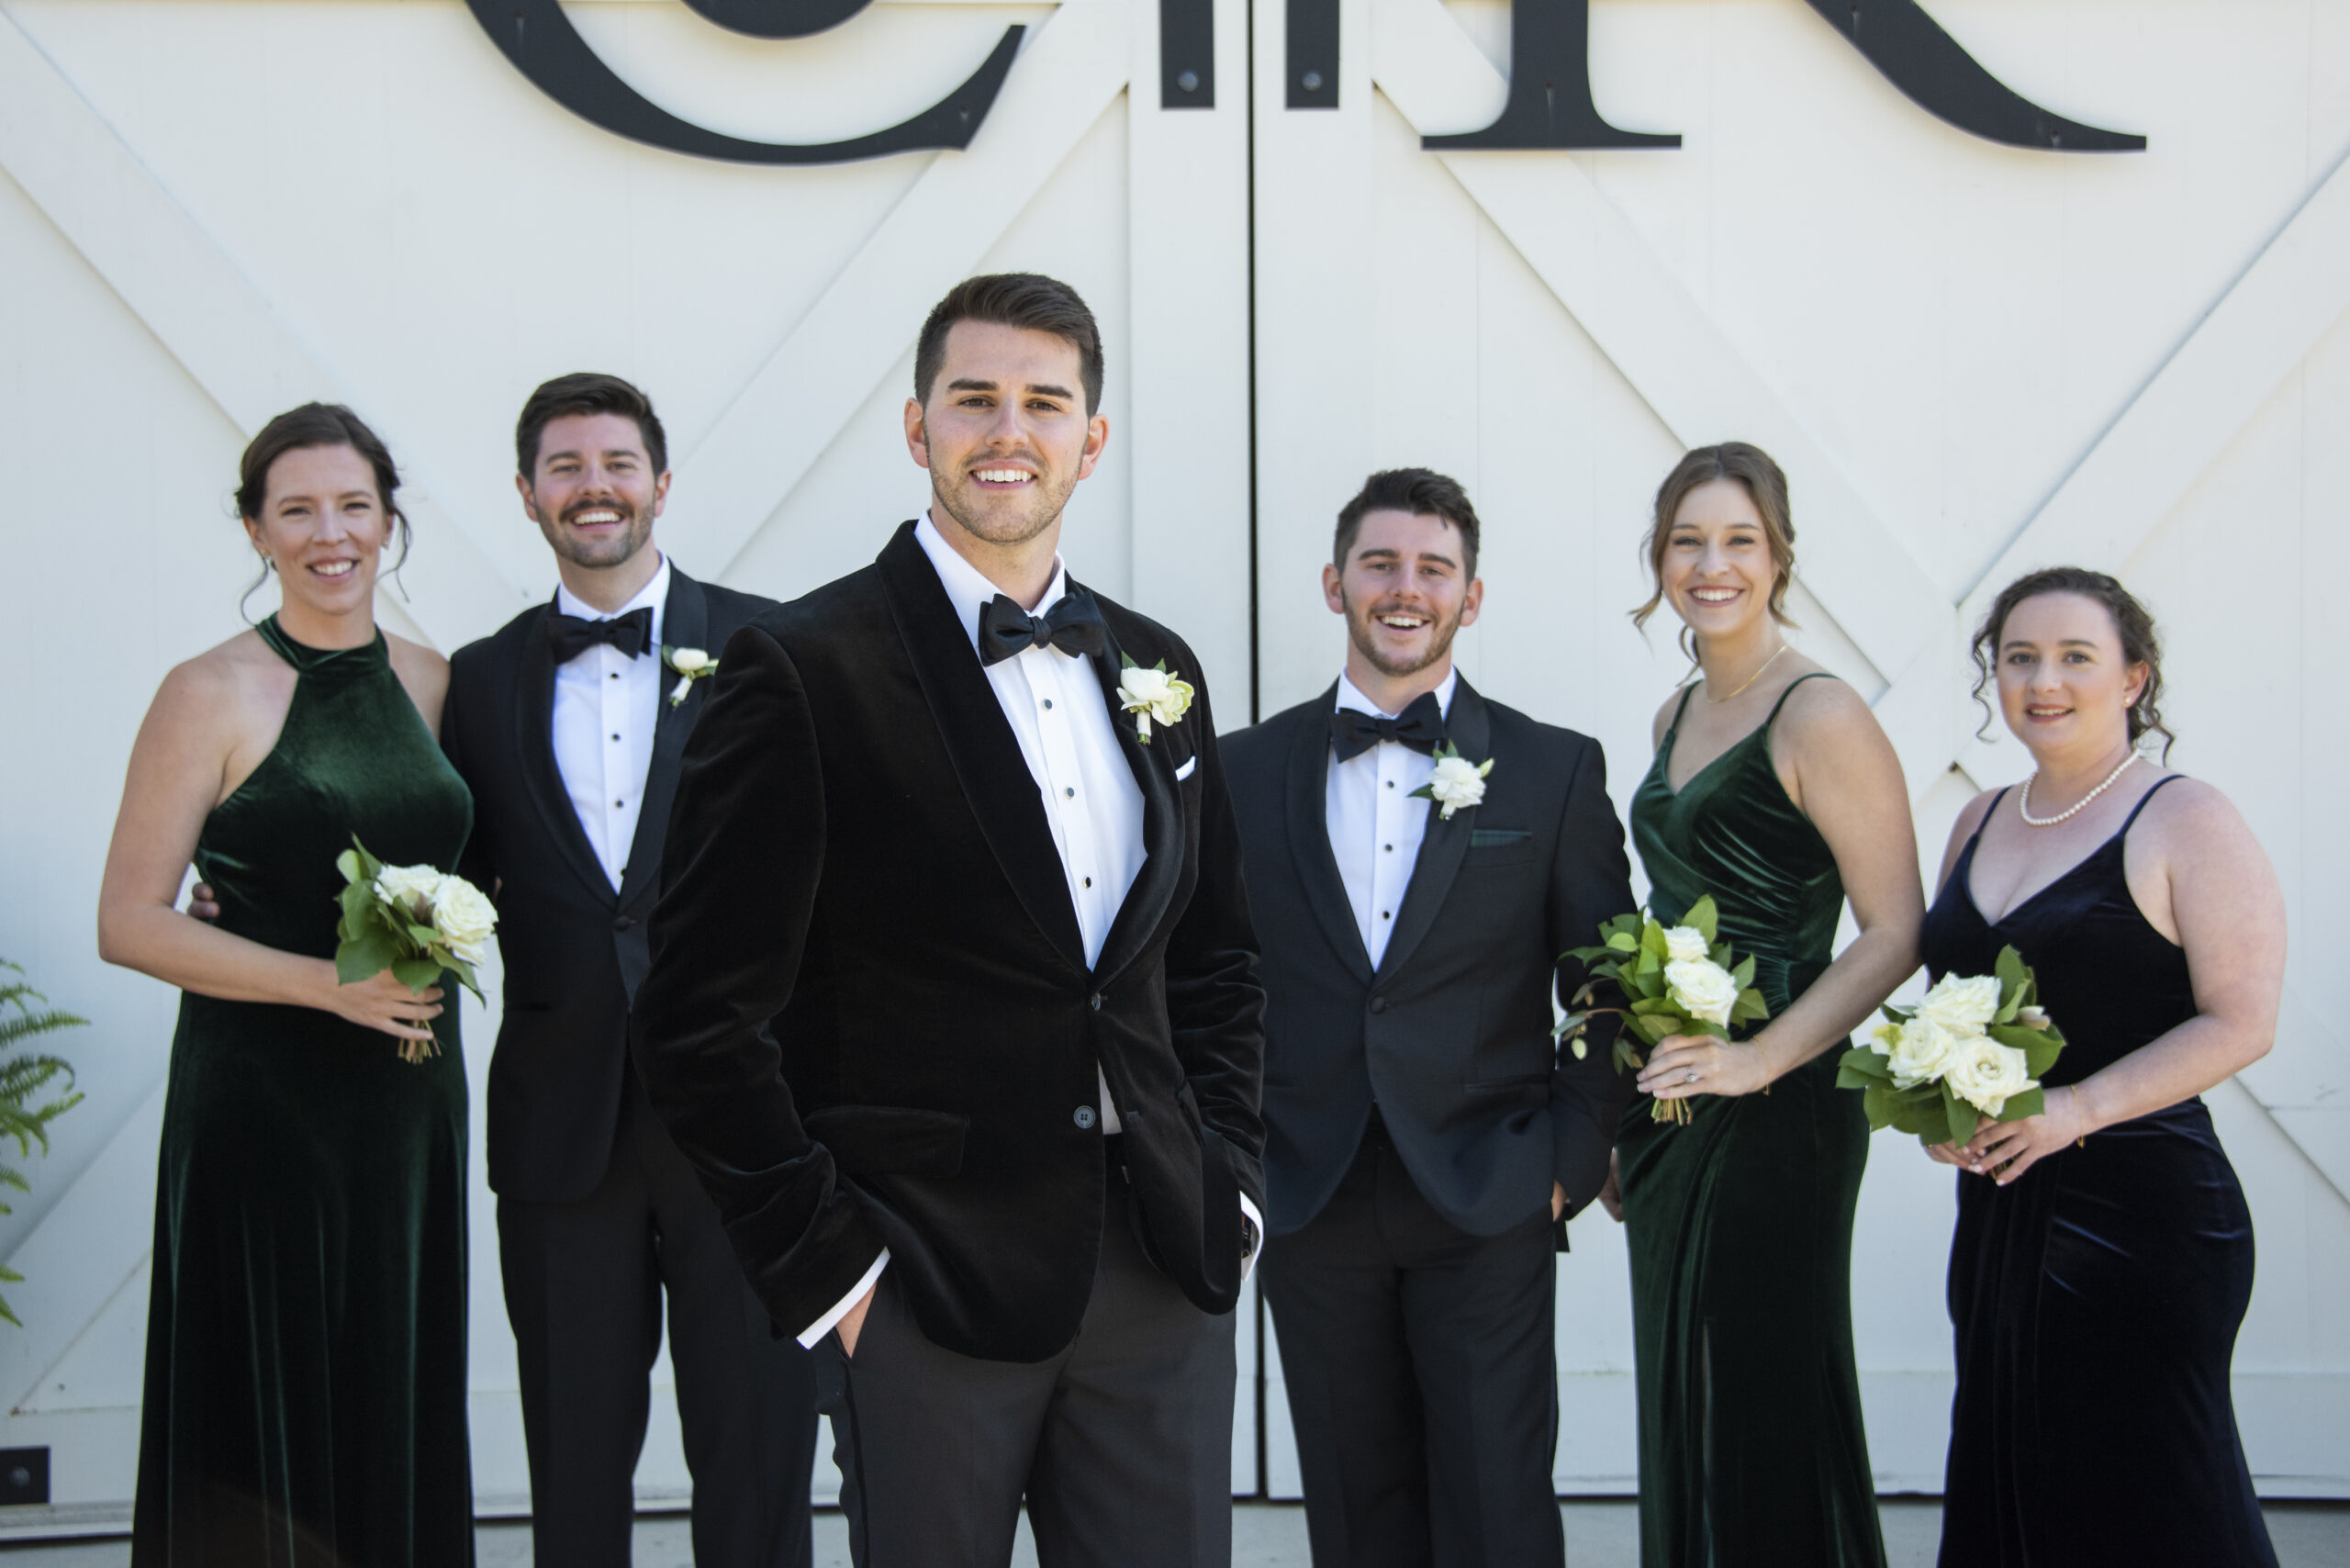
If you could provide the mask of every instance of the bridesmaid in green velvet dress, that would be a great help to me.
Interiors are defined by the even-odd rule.
[[[355,833],[386,862],[453,868],[471,828],[471,798],[434,740],[447,678],[445,660],[375,628],[372,593],[384,544],[407,524],[391,503],[398,479],[383,444],[347,409],[312,404],[274,419],[245,451],[237,500],[251,541],[282,587],[279,612],[168,675],[136,739],[100,900],[101,954],[183,989],[162,1139],[132,1563],[138,1567],[432,1568],[473,1562],[465,1377],[466,1083],[453,1011],[436,989],[412,994],[386,972],[361,984],[336,983],[337,856]],[[214,890],[220,914],[207,924],[173,907],[191,861]],[[429,1040],[438,1052],[411,1066],[400,1042]]]
[[[1676,1036],[1650,1053],[1619,1130],[1617,1214],[1628,1226],[1635,1319],[1642,1558],[1645,1568],[1879,1568],[1885,1562],[1853,1359],[1849,1251],[1868,1134],[1857,1094],[1835,1089],[1835,1048],[1916,969],[1923,897],[1901,767],[1864,700],[1783,641],[1784,600],[1795,562],[1785,476],[1756,447],[1731,443],[1691,452],[1661,487],[1648,551],[1657,589],[1635,623],[1669,602],[1704,678],[1670,699],[1657,715],[1655,761],[1635,794],[1629,818],[1657,917],[1673,923],[1703,894],[1717,899],[1721,938],[1752,958],[1771,1020],[1740,1043]],[[1831,947],[1847,898],[1862,935],[1838,958]],[[1653,1119],[1660,1101],[1681,1101],[1686,1125]]]

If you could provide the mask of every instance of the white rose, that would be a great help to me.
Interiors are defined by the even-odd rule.
[[[2016,1026],[2045,1031],[2052,1026],[2052,1021],[2044,1008],[2035,1005],[2020,1007],[2014,1020]]]
[[[2038,1086],[2029,1076],[2026,1052],[1985,1037],[1964,1041],[1950,1064],[1943,1081],[1958,1097],[1989,1116],[1998,1116],[2010,1098]]]
[[[1485,790],[1484,769],[1460,756],[1449,756],[1435,762],[1429,787],[1431,798],[1444,808],[1447,817],[1454,811],[1481,803]]]
[[[1694,1018],[1727,1026],[1740,991],[1731,974],[1707,958],[1676,960],[1667,964],[1664,970],[1669,998]]]
[[[1700,932],[1690,926],[1673,926],[1665,929],[1663,934],[1670,959],[1675,961],[1690,961],[1708,958],[1711,947]]]
[[[1901,1040],[1902,1025],[1887,1020],[1879,1022],[1868,1031],[1864,1044],[1881,1057],[1890,1058]]]
[[[469,882],[453,875],[442,879],[432,904],[433,926],[445,940],[452,953],[470,965],[478,965],[486,960],[486,944],[497,925],[497,911],[489,900]]]
[[[1887,1062],[1897,1087],[1906,1089],[1942,1078],[1963,1044],[1962,1038],[1936,1021],[1920,1014],[1900,1026]]]
[[[717,662],[704,649],[690,647],[678,647],[672,650],[670,659],[672,668],[680,674],[690,676],[712,668]]]
[[[1952,1034],[1962,1036],[1983,1034],[1998,1010],[2001,986],[1997,978],[1988,976],[1964,977],[1948,974],[1929,991],[1916,1010],[1919,1018],[1930,1018]]]
[[[1122,672],[1119,691],[1123,710],[1138,714],[1137,733],[1147,743],[1152,721],[1169,726],[1182,720],[1194,695],[1194,687],[1164,670],[1137,665],[1126,666]]]
[[[402,867],[386,866],[379,870],[374,884],[377,896],[412,920],[420,920],[430,909],[443,874],[430,865]]]

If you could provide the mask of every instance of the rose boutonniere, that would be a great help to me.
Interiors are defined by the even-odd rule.
[[[674,708],[681,704],[694,682],[714,673],[720,662],[700,648],[665,645],[662,650],[663,662],[680,677],[669,695],[669,703]]]
[[[1123,711],[1136,714],[1136,735],[1143,745],[1150,744],[1152,721],[1169,726],[1181,721],[1188,711],[1195,688],[1169,672],[1163,658],[1154,666],[1145,667],[1122,653],[1123,669],[1118,692]]]
[[[1427,798],[1440,807],[1440,817],[1448,822],[1457,811],[1481,803],[1485,790],[1484,779],[1494,765],[1491,758],[1479,765],[1463,758],[1449,742],[1440,745],[1435,754],[1435,769],[1429,783],[1411,792],[1412,798]]]

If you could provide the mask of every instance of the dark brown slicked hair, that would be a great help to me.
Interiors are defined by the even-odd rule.
[[[527,398],[516,425],[518,472],[526,481],[533,476],[545,426],[556,418],[612,413],[635,421],[655,476],[667,471],[666,434],[648,397],[632,384],[616,375],[600,373],[571,373],[543,383]]]
[[[1772,617],[1782,625],[1795,624],[1784,607],[1795,568],[1795,533],[1785,472],[1766,452],[1746,442],[1730,442],[1692,450],[1669,473],[1657,492],[1650,532],[1642,546],[1653,586],[1650,599],[1630,613],[1636,628],[1642,628],[1663,601],[1662,566],[1678,510],[1690,493],[1707,484],[1723,480],[1735,481],[1746,491],[1760,519],[1776,573],[1767,605]],[[1694,634],[1684,624],[1679,642],[1684,652],[1695,661]]]
[[[395,498],[401,481],[386,444],[352,410],[343,405],[310,402],[273,417],[254,436],[241,454],[234,501],[241,518],[258,523],[267,498],[269,475],[275,462],[293,451],[328,447],[349,447],[368,464],[373,472],[380,505],[397,527],[399,550],[391,570],[396,574],[406,558],[411,541],[410,523]],[[245,600],[266,580],[268,566],[265,561],[262,576],[245,591]]]
[[[2129,738],[2133,746],[2149,733],[2162,736],[2161,756],[2165,759],[2177,737],[2165,722],[2158,705],[2162,688],[2160,639],[2153,618],[2143,605],[2112,576],[2073,566],[2038,570],[2014,581],[1999,593],[1973,638],[1970,651],[1977,674],[1971,695],[1986,715],[1977,738],[1986,738],[1997,713],[1984,693],[1995,679],[1998,649],[2008,619],[2024,601],[2048,594],[2068,594],[2092,600],[2106,610],[2120,639],[2125,665],[2143,665],[2147,672],[2144,686],[2126,714]]]
[[[1080,353],[1080,378],[1089,418],[1098,411],[1104,380],[1104,361],[1099,328],[1091,312],[1073,287],[1054,278],[1036,274],[1016,273],[976,275],[957,284],[928,315],[919,335],[914,372],[916,402],[924,406],[944,363],[947,334],[957,322],[977,321],[1050,333],[1071,344]]]
[[[1337,517],[1332,561],[1342,572],[1365,515],[1374,510],[1395,510],[1416,516],[1435,515],[1452,524],[1463,537],[1463,577],[1475,577],[1480,535],[1479,520],[1462,487],[1451,477],[1426,468],[1412,467],[1381,471],[1371,476],[1358,494],[1344,505]]]

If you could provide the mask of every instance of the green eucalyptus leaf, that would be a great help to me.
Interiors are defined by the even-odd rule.
[[[2009,1097],[1997,1119],[2002,1122],[2011,1122],[2042,1114],[2045,1111],[2044,1091],[2035,1088]]]
[[[351,984],[364,981],[392,967],[402,957],[390,935],[379,926],[373,926],[338,946],[335,958],[339,984]]]
[[[1973,1137],[1981,1118],[1975,1107],[1962,1100],[1945,1083],[1938,1086],[1943,1101],[1950,1142],[1964,1144]]]
[[[1709,894],[1699,898],[1685,913],[1680,924],[1695,929],[1703,936],[1709,947],[1718,941],[1718,911],[1715,900]]]
[[[1863,1087],[1863,1110],[1872,1131],[1881,1131],[1893,1124],[1899,1109],[1897,1097],[1889,1085],[1868,1083],[1858,1087]]]
[[[1751,956],[1730,968],[1731,980],[1742,991],[1752,987],[1756,961]]]
[[[390,965],[395,979],[417,994],[438,983],[443,966],[438,958],[405,958]]]

